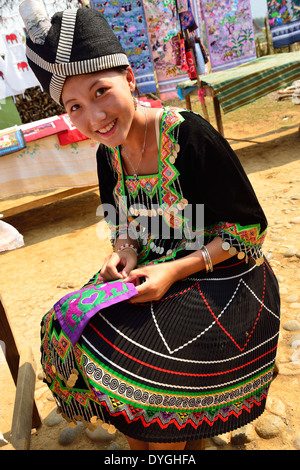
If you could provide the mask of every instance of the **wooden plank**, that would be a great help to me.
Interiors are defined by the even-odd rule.
[[[48,204],[49,204],[61,199],[79,194],[80,193],[84,192],[98,188],[98,186],[88,186],[86,187],[74,188],[63,191],[41,198],[29,202],[0,212],[4,218],[11,217],[26,211]]]
[[[10,441],[13,447],[17,450],[30,450],[30,443],[32,423],[32,417],[34,401],[35,381],[36,377],[34,360],[30,346],[21,351],[20,360],[20,365],[18,375],[14,410],[13,415],[11,437]]]
[[[5,310],[5,307],[0,294],[0,341],[2,341],[5,349],[4,353],[6,361],[10,370],[12,377],[16,386],[17,386],[18,374],[19,373],[20,357],[19,351],[12,331],[10,323]],[[32,416],[32,428],[37,428],[41,426],[41,419],[35,402],[34,401]]]
[[[3,341],[5,348],[5,357],[13,379],[15,384],[17,384],[17,380],[19,367],[19,352],[12,331],[8,317],[7,317],[3,302],[0,295],[0,340]]]

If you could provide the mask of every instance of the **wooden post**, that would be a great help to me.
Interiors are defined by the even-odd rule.
[[[222,119],[220,106],[219,101],[217,97],[214,92],[213,98],[213,102],[215,114],[218,130],[223,137],[224,137],[224,131]]]
[[[32,424],[32,420],[34,400],[35,380],[36,376],[34,362],[32,352],[30,346],[21,351],[20,360],[20,365],[18,375],[14,409],[10,442],[16,450],[30,450],[30,443]]]
[[[17,384],[18,371],[19,367],[19,352],[11,329],[9,320],[7,317],[4,306],[0,295],[0,340],[3,341],[5,349],[4,354],[5,352],[5,357],[13,379],[15,384]]]
[[[20,356],[10,324],[0,295],[0,340],[3,342],[5,350],[4,352],[6,360],[15,384],[17,385],[19,370]],[[35,402],[34,402],[32,414],[32,428],[37,428],[41,426],[41,419]]]
[[[209,116],[207,108],[205,101],[205,97],[203,95],[203,100],[201,100],[200,99],[201,105],[205,120],[207,120],[209,123]],[[202,92],[202,88],[204,91],[204,89],[202,86],[201,80],[198,74],[197,72],[197,78],[198,96],[200,100],[199,92]],[[193,50],[192,51],[194,62],[195,63],[196,63],[195,56]]]
[[[265,19],[265,32],[267,44],[267,55],[269,55],[274,54],[274,50],[273,43],[271,39],[271,35],[270,31],[269,20],[267,16]]]
[[[192,108],[191,105],[191,101],[190,96],[189,94],[185,96],[186,109],[189,110],[193,109]]]
[[[203,100],[199,100],[201,101],[202,110],[203,110],[204,117],[206,120],[206,121],[210,122],[209,117],[208,111],[207,108],[205,101],[205,96],[203,96]],[[197,77],[198,91],[200,92],[204,91],[205,93],[205,88],[202,87],[201,81],[199,77],[199,76]]]

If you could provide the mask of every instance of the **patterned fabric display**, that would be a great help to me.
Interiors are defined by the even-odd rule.
[[[201,0],[202,13],[205,23],[211,66],[213,72],[220,70],[228,69],[247,62],[256,58],[256,53],[250,4],[250,0],[233,0],[229,2],[221,2],[214,0]]]
[[[93,285],[75,292],[69,293],[53,306],[58,319],[63,329],[68,335],[73,345],[75,345],[82,333],[86,325],[94,315],[102,309],[114,304],[128,299],[137,294],[136,288],[132,284],[121,281],[115,281],[104,283],[99,275],[95,277]]]
[[[176,36],[180,31],[180,27],[179,20],[176,13],[176,4],[175,0],[163,1],[165,0],[151,0],[144,3],[147,23],[151,45],[151,49],[156,72],[161,99],[171,99],[177,97],[176,84],[177,83],[188,78],[186,74],[181,71],[180,66],[176,65],[176,58],[173,51],[172,44],[172,38]]]
[[[267,0],[270,29],[272,34],[274,48],[288,45],[300,41],[300,1],[298,0],[293,1],[277,0]]]
[[[121,43],[128,57],[131,66],[135,74],[140,93],[157,92],[152,61],[142,3],[140,0],[134,0],[126,2],[122,2],[118,0],[114,1],[98,1],[92,0],[92,7],[103,14]]]

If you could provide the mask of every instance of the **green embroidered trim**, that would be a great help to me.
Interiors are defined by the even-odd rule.
[[[222,233],[227,234],[231,237],[235,239],[238,243],[243,244],[247,247],[254,246],[261,246],[263,243],[267,233],[267,227],[262,233],[261,230],[260,224],[247,225],[243,226],[238,223],[220,222],[219,223],[205,228],[205,235],[211,235],[213,234],[218,235]]]
[[[93,354],[82,347],[82,351],[85,351],[86,355],[95,360],[95,366],[99,366],[103,368],[103,373],[102,377],[107,376],[107,385],[103,384],[101,378],[96,382],[90,373],[86,376],[93,387],[118,400],[136,407],[141,406],[144,410],[149,410],[183,412],[190,412],[201,411],[205,408],[207,410],[215,410],[231,404],[238,404],[242,401],[254,395],[259,396],[266,387],[271,382],[271,378],[265,376],[273,370],[274,364],[254,376],[249,380],[242,381],[233,387],[222,388],[213,392],[206,392],[198,393],[170,391],[143,385],[120,374],[108,367],[103,365],[98,359],[93,358]],[[203,402],[199,406],[179,408],[168,405],[168,401],[173,397],[178,397],[182,402],[190,399],[201,400],[207,396],[207,403],[204,407]],[[243,387],[249,383],[253,383],[263,377],[265,382],[259,386],[255,391],[251,389],[249,393],[243,394],[243,390],[240,391],[240,395],[236,397],[235,391]],[[125,390],[121,394],[113,390],[109,385],[112,380],[116,380],[116,389],[123,383],[125,387],[129,386],[125,384],[132,384],[132,396],[126,397]],[[147,396],[147,400],[141,401],[143,396]],[[119,386],[117,380],[120,379]],[[217,400],[219,396],[222,400]],[[228,397],[222,396],[228,394]],[[159,402],[156,401],[159,397]]]

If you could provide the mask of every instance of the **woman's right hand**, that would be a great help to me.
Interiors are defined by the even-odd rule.
[[[115,252],[105,258],[104,263],[101,269],[101,276],[104,281],[110,281],[120,279],[125,279],[136,266],[137,264],[137,256],[134,250],[130,248],[126,248],[121,251]]]

